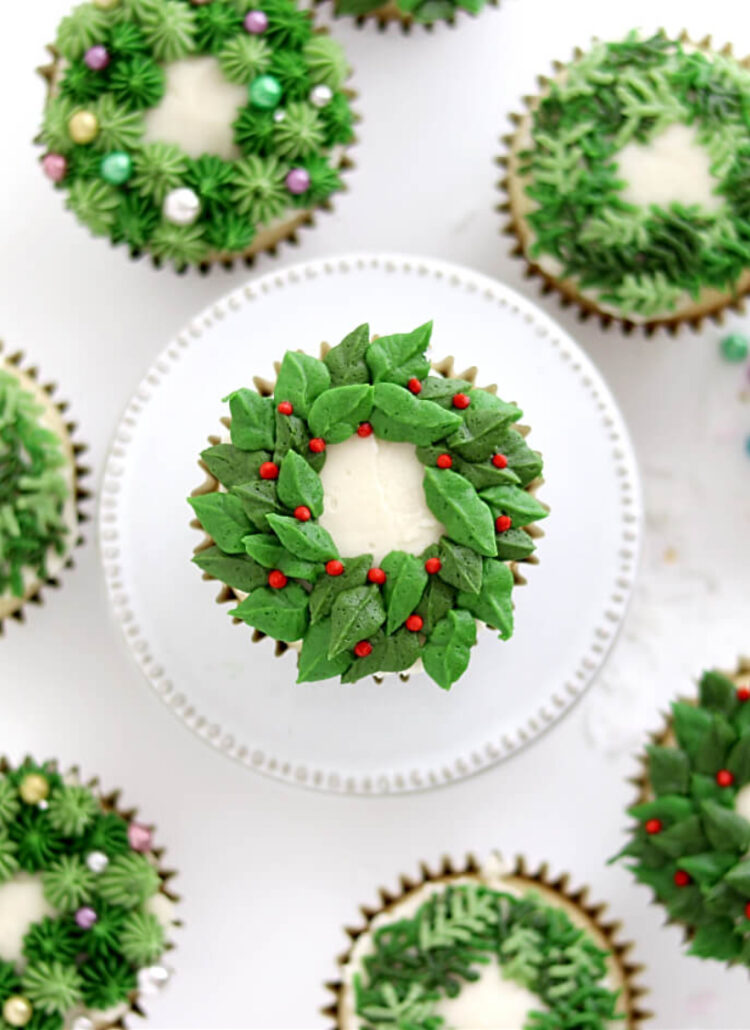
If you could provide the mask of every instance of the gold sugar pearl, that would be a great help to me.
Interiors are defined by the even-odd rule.
[[[119,5],[120,0],[93,0],[94,6],[104,10],[109,10],[114,8]]]
[[[26,1026],[31,1020],[33,1013],[33,1009],[31,1003],[24,997],[20,995],[14,995],[6,999],[2,1009],[2,1015],[5,1022],[13,1027],[21,1028]]]
[[[33,805],[37,805],[48,797],[50,790],[50,786],[48,781],[43,775],[35,773],[30,773],[24,777],[20,784],[19,791],[20,797],[26,804]]]
[[[86,110],[81,110],[72,115],[68,123],[68,129],[70,137],[75,143],[82,144],[86,144],[92,142],[97,136],[99,129],[99,124],[96,116],[93,112]]]

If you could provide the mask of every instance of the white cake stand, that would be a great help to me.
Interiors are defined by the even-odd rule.
[[[153,689],[187,726],[221,752],[251,768],[289,782],[330,791],[375,794],[428,788],[452,782],[508,757],[557,721],[592,682],[618,634],[629,597],[638,558],[641,505],[636,465],[625,426],[607,386],[576,343],[536,307],[500,283],[463,268],[428,259],[383,255],[355,255],[304,264],[256,278],[200,315],[159,355],[123,415],[107,461],[99,514],[101,552],[112,605],[133,655]],[[480,384],[498,383],[500,397],[519,403],[532,430],[529,443],[544,454],[546,482],[540,495],[553,509],[538,548],[539,566],[527,568],[528,584],[516,590],[516,633],[509,643],[482,634],[466,675],[447,693],[423,676],[344,686],[335,681],[297,686],[295,652],[276,658],[272,640],[253,643],[249,627],[233,625],[225,607],[214,603],[219,584],[205,581],[190,559],[198,539],[185,498],[202,479],[196,461],[226,410],[220,399],[259,375],[273,377],[273,362],[291,347],[316,352],[322,339],[334,343],[364,320],[379,334],[411,329],[431,318],[435,324],[432,345],[435,359],[455,354],[458,368],[477,364]]]

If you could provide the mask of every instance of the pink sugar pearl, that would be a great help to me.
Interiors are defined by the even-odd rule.
[[[87,66],[92,70],[97,71],[101,71],[107,68],[110,62],[110,56],[106,48],[101,45],[94,45],[85,52],[84,60]]]
[[[310,188],[310,176],[306,169],[302,168],[293,168],[286,177],[285,182],[286,186],[290,193],[297,195],[305,193]]]
[[[152,832],[149,828],[136,822],[131,822],[128,827],[128,838],[130,846],[134,851],[145,853],[151,850],[153,837]]]
[[[46,154],[42,161],[42,167],[45,175],[53,182],[58,183],[63,180],[67,172],[67,161],[65,157],[59,154],[53,153]]]

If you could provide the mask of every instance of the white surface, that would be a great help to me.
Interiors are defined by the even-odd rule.
[[[3,748],[18,760],[28,749],[82,763],[85,774],[97,772],[156,823],[180,876],[185,926],[174,960],[180,971],[162,997],[150,1003],[150,1028],[324,1029],[322,981],[334,975],[333,957],[346,945],[340,926],[355,921],[358,904],[376,901],[375,887],[447,851],[523,851],[569,870],[611,903],[650,969],[654,1030],[740,1030],[747,1027],[747,974],[682,956],[678,928],[662,929],[663,915],[624,870],[603,863],[622,844],[623,808],[631,797],[632,753],[669,698],[684,689],[704,665],[730,663],[739,650],[749,651],[747,570],[750,521],[750,464],[741,447],[750,427],[746,373],[717,359],[718,329],[671,339],[621,338],[563,313],[561,322],[576,334],[605,373],[629,419],[645,477],[649,529],[639,589],[619,646],[599,683],[558,728],[508,763],[445,791],[371,800],[314,795],[252,776],[197,742],[148,691],[109,616],[96,549],[90,539],[61,592],[0,640]],[[503,0],[503,6],[459,27],[405,36],[339,24],[334,29],[355,62],[364,120],[349,191],[297,251],[284,249],[279,264],[359,248],[422,252],[474,266],[537,298],[498,232],[493,155],[508,116],[556,56],[564,58],[593,33],[621,34],[637,23],[735,40],[739,54],[750,52],[750,20],[737,0],[637,0],[613,5],[591,0]],[[31,351],[48,379],[59,379],[89,442],[97,474],[116,418],[154,356],[193,313],[246,278],[246,270],[183,278],[128,262],[123,254],[86,238],[38,170],[31,140],[44,90],[31,74],[68,3],[64,0],[14,4],[5,14],[0,71],[4,112],[0,204],[3,231],[0,333]],[[750,329],[750,320],[731,318],[727,327]],[[548,297],[544,308],[560,319],[557,303]],[[258,272],[277,267],[264,258]]]
[[[591,683],[616,638],[630,596],[639,548],[640,496],[633,454],[621,417],[597,372],[577,345],[553,321],[503,285],[453,265],[419,259],[360,255],[304,264],[246,285],[194,318],[155,361],[132,398],[115,433],[103,483],[100,516],[101,549],[111,598],[131,650],[158,695],[193,729],[214,746],[258,771],[320,789],[373,794],[417,789],[451,783],[495,763],[531,741],[563,715]],[[515,633],[508,643],[483,630],[467,671],[451,692],[440,691],[427,677],[413,675],[407,686],[395,676],[344,687],[336,680],[297,686],[294,650],[277,659],[271,639],[253,645],[251,631],[233,626],[227,610],[213,603],[221,585],[202,582],[188,559],[201,537],[191,528],[186,496],[204,480],[195,463],[210,434],[221,433],[222,397],[250,382],[253,372],[267,379],[287,349],[301,346],[316,354],[322,342],[338,341],[371,312],[371,330],[385,336],[434,319],[431,355],[437,362],[460,351],[461,367],[479,367],[478,382],[498,385],[499,396],[518,403],[531,430],[527,443],[543,452],[545,482],[539,494],[554,512],[538,545],[541,566],[521,568],[529,584],[515,592]],[[581,505],[592,481],[597,483],[597,505]],[[571,581],[578,584],[579,603],[568,604]],[[309,337],[313,324],[325,334]]]

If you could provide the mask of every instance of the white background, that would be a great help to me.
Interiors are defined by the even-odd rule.
[[[624,635],[599,682],[565,722],[527,751],[478,778],[429,794],[370,801],[309,794],[255,776],[198,743],[148,691],[109,616],[92,532],[64,586],[22,626],[11,624],[0,644],[0,749],[17,760],[27,751],[60,757],[117,786],[156,823],[179,875],[185,925],[173,960],[179,976],[151,1008],[150,1026],[169,1028],[322,1028],[323,982],[335,974],[333,959],[345,944],[341,926],[355,921],[358,903],[375,901],[375,888],[415,869],[419,860],[500,848],[569,869],[611,904],[647,965],[658,1029],[748,1027],[747,972],[682,957],[678,929],[661,929],[662,916],[624,870],[603,864],[620,845],[634,752],[670,697],[687,690],[704,665],[730,665],[750,644],[748,573],[750,566],[750,457],[742,449],[750,428],[747,369],[724,364],[716,353],[720,329],[646,340],[581,325],[549,298],[543,302],[581,341],[606,375],[630,423],[646,482],[647,538],[641,580]],[[363,120],[349,192],[296,249],[285,249],[278,263],[350,250],[409,251],[463,262],[537,296],[498,230],[495,154],[510,111],[535,87],[535,76],[595,34],[616,37],[633,26],[683,28],[750,53],[750,19],[738,0],[631,0],[620,4],[578,0],[503,0],[502,7],[452,30],[379,33],[344,23],[333,26],[354,63]],[[11,348],[24,348],[73,403],[97,478],[116,418],[154,355],[195,312],[247,277],[246,270],[180,277],[127,261],[125,254],[88,239],[41,176],[32,145],[44,91],[32,73],[68,4],[64,0],[3,4],[0,73],[2,103],[0,331]],[[594,482],[581,504],[596,504]],[[750,328],[733,316],[727,326]],[[274,267],[266,257],[256,271]]]

